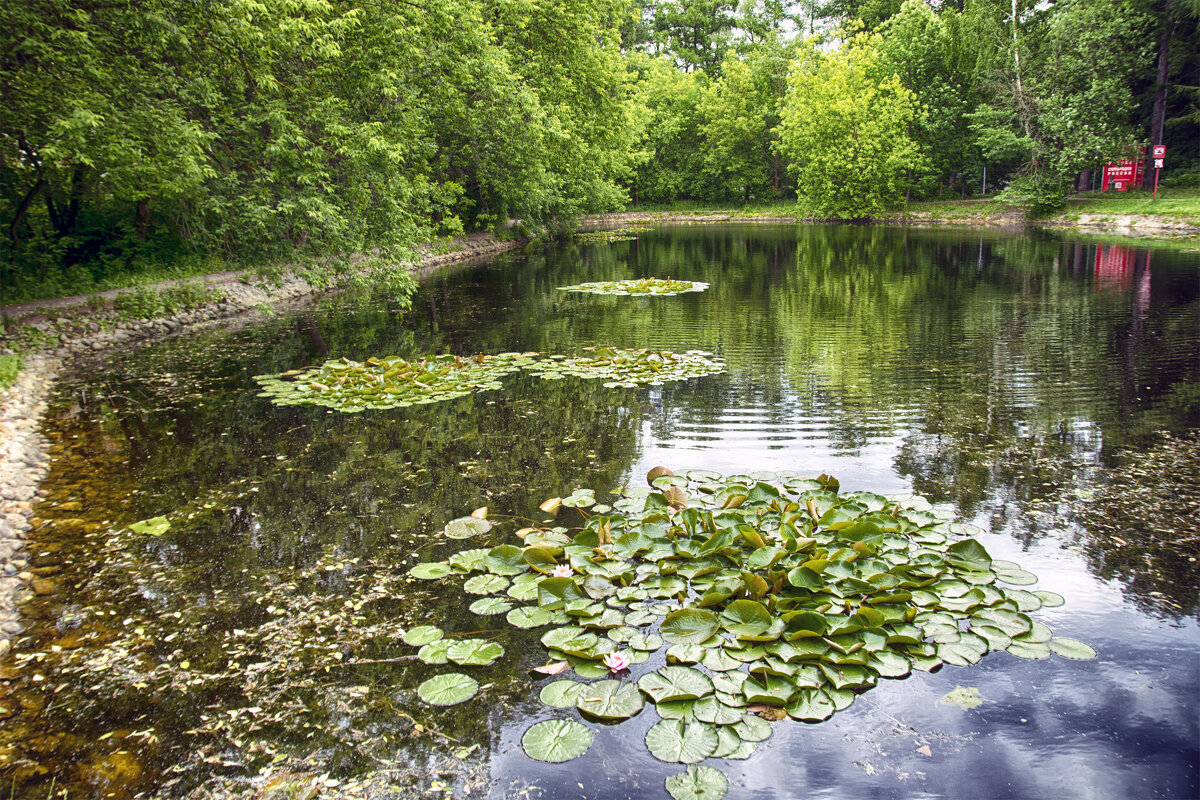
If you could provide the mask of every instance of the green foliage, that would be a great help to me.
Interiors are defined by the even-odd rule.
[[[0,389],[6,389],[14,383],[23,365],[20,356],[9,354],[2,354],[0,357]]]
[[[502,225],[515,215],[530,224],[616,206],[622,199],[614,181],[628,169],[623,74],[614,28],[622,6],[610,0],[576,0],[551,6],[517,3],[498,6],[476,0],[435,0],[420,5],[236,0],[215,5],[123,0],[82,11],[69,0],[35,0],[0,10],[6,45],[0,75],[5,111],[0,148],[0,217],[4,224],[5,287],[47,283],[88,291],[111,270],[105,259],[135,263],[149,253],[219,254],[242,262],[347,255],[380,247],[387,255],[402,255],[416,242],[468,226]]]
[[[217,300],[224,296],[224,292],[219,288],[195,281],[188,281],[160,289],[142,287],[120,294],[114,301],[114,309],[120,317],[127,319],[141,318],[145,319],[171,315],[181,312],[194,310]]]
[[[858,35],[843,49],[824,54],[812,41],[806,43],[788,76],[790,91],[783,105],[781,147],[797,180],[797,191],[808,203],[829,216],[850,218],[874,215],[900,201],[925,163],[909,130],[921,114],[914,95],[895,76],[879,78],[878,38]]]

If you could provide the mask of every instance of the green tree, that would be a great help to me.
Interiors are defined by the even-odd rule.
[[[658,5],[655,17],[655,29],[659,43],[687,72],[702,70],[711,75],[717,74],[726,49],[732,36],[736,21],[734,13],[738,5],[736,0],[665,0]]]
[[[883,75],[896,74],[907,89],[914,93],[925,112],[915,120],[913,132],[928,163],[929,171],[918,179],[919,190],[926,196],[952,191],[957,183],[964,193],[967,180],[978,176],[979,160],[978,150],[972,143],[966,116],[978,103],[973,80],[976,54],[964,39],[960,14],[950,9],[936,15],[924,0],[906,0],[900,10],[883,25],[878,46],[881,54],[880,68]]]
[[[634,200],[665,203],[679,198],[699,198],[703,196],[704,156],[700,127],[702,119],[699,107],[707,77],[702,73],[680,71],[667,58],[643,56],[630,60],[636,76],[636,91],[631,103],[639,132],[634,157],[636,168],[629,181],[629,192]]]
[[[706,173],[717,196],[723,199],[740,196],[746,203],[753,199],[778,198],[786,188],[786,168],[777,147],[781,106],[787,85],[788,48],[769,33],[766,39],[742,57],[729,50],[723,62],[720,79],[702,89],[699,110],[703,120],[699,128],[705,142],[704,161]]]
[[[789,91],[783,103],[780,148],[797,179],[797,193],[816,211],[838,217],[863,217],[873,215],[902,200],[911,184],[911,174],[921,171],[924,163],[910,129],[921,113],[914,94],[905,88],[897,76],[879,79],[880,57],[877,37],[860,34],[835,51],[823,54],[811,40],[803,46],[789,73]]]

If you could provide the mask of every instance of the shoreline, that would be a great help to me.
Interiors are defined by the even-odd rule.
[[[47,587],[30,568],[25,543],[50,460],[41,425],[55,381],[68,364],[114,347],[134,345],[183,332],[235,321],[248,324],[276,308],[305,301],[339,290],[315,286],[288,270],[278,284],[267,288],[249,281],[251,270],[154,283],[147,288],[161,289],[192,280],[220,290],[223,296],[194,310],[161,317],[127,321],[111,310],[111,300],[134,289],[113,290],[99,295],[107,304],[102,310],[94,305],[95,294],[0,307],[1,314],[56,338],[55,345],[26,353],[14,384],[0,392],[0,658],[9,652],[12,638],[23,630],[19,607]],[[1200,224],[1125,214],[1094,219],[1097,215],[1084,215],[1074,220],[1048,220],[1035,226],[1125,236],[1140,242],[1169,240],[1200,235]],[[579,221],[582,229],[616,227],[631,223],[741,223],[819,224],[831,221],[784,215],[743,215],[730,211],[628,211],[586,216]],[[417,277],[440,267],[486,259],[525,246],[526,239],[502,240],[489,232],[456,238],[448,251],[429,251],[408,268]],[[1018,228],[1031,225],[1017,214],[948,219],[906,211],[901,216],[872,221],[891,226]],[[52,323],[59,313],[71,319],[66,329]]]
[[[337,291],[311,285],[292,273],[285,274],[281,283],[268,289],[243,281],[247,273],[235,272],[205,276],[206,283],[224,290],[222,298],[192,311],[152,319],[122,320],[111,310],[97,311],[89,302],[92,295],[0,308],[8,316],[19,308],[27,317],[42,317],[33,325],[49,324],[44,310],[84,311],[68,331],[60,331],[57,346],[22,355],[23,364],[13,384],[0,392],[0,658],[10,651],[13,639],[23,631],[20,607],[37,594],[52,592],[52,584],[30,570],[26,542],[37,502],[43,494],[39,487],[50,466],[48,444],[40,429],[56,379],[68,364],[114,347],[138,345],[183,332],[234,321],[253,322],[269,310],[309,300]],[[489,233],[456,239],[457,249],[425,254],[409,271],[419,276],[439,267],[485,259],[524,246],[524,239],[500,240]],[[108,300],[128,290],[116,290],[106,293]],[[158,289],[181,281],[170,281],[153,285]]]

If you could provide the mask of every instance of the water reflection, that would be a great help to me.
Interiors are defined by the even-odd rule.
[[[466,613],[462,593],[406,579],[407,565],[445,550],[435,534],[447,520],[486,504],[494,516],[528,517],[542,499],[585,485],[605,492],[658,463],[731,472],[779,469],[835,473],[849,489],[921,493],[983,526],[992,554],[1023,563],[1069,601],[1045,618],[1056,629],[1098,645],[1101,662],[1026,662],[998,653],[977,666],[886,682],[822,726],[781,723],[764,751],[745,762],[724,762],[736,797],[852,796],[1187,797],[1197,789],[1197,573],[1191,552],[1119,499],[1174,479],[1159,431],[1175,431],[1187,448],[1200,411],[1200,296],[1194,255],[1031,236],[842,227],[726,226],[667,228],[615,245],[552,248],[429,279],[409,310],[388,295],[347,295],[233,334],[207,333],[116,356],[62,388],[48,425],[56,459],[32,551],[54,588],[27,607],[34,625],[5,663],[4,784],[45,797],[52,779],[78,797],[239,790],[276,756],[379,796],[413,797],[441,779],[462,796],[652,797],[675,768],[655,761],[640,745],[652,715],[600,731],[592,753],[564,769],[536,766],[515,745],[526,727],[545,715],[525,674],[543,655],[533,636]],[[728,362],[728,374],[640,391],[513,375],[502,390],[420,409],[353,415],[272,406],[257,396],[253,376],[345,357],[528,350],[567,353],[595,344],[715,351]],[[398,631],[430,619],[452,631],[501,630],[510,657],[477,673],[490,687],[477,702],[434,712],[415,700],[412,687],[439,669],[414,662]],[[612,298],[555,292],[562,285],[652,275],[707,281],[708,292],[671,298]],[[169,513],[176,527],[160,540],[120,535],[122,525]],[[937,701],[957,685],[978,687],[988,703],[969,713]]]

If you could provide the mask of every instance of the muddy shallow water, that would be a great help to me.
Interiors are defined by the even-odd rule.
[[[46,427],[55,459],[29,543],[39,594],[26,608],[29,626],[0,666],[0,790],[19,797],[256,796],[264,769],[319,778],[327,795],[629,798],[666,797],[662,781],[682,768],[655,760],[642,743],[653,709],[617,726],[596,725],[588,754],[560,766],[525,756],[519,739],[532,722],[564,715],[541,704],[529,669],[547,661],[537,633],[469,613],[460,581],[421,582],[406,575],[410,565],[461,549],[438,536],[444,523],[484,505],[500,524],[482,544],[507,542],[542,500],[588,486],[602,495],[658,465],[732,473],[786,470],[837,475],[844,489],[918,495],[985,531],[979,538],[994,557],[1018,562],[1067,604],[1035,613],[1058,634],[1086,641],[1100,652],[1095,661],[1027,660],[992,652],[978,664],[884,681],[820,725],[782,720],[748,760],[709,760],[730,778],[730,798],[854,797],[1187,798],[1200,794],[1200,597],[1195,524],[1179,511],[1198,495],[1194,458],[1200,414],[1200,255],[1084,242],[1067,237],[846,227],[717,225],[662,227],[610,244],[561,246],[431,276],[408,307],[389,294],[346,294],[233,333],[205,332],[110,356],[60,385]],[[728,363],[727,373],[637,390],[511,374],[500,389],[433,405],[353,414],[269,404],[252,378],[339,357],[528,351],[569,354],[591,345],[713,351]],[[470,668],[485,690],[466,704],[433,710],[414,695],[418,683],[444,669],[417,662],[399,632],[428,621],[456,634],[486,630],[509,654],[493,666]],[[652,275],[709,282],[707,292],[660,298],[586,296],[555,291],[560,285]],[[163,514],[172,521],[163,537],[130,533],[127,524]],[[976,689],[983,703],[968,709],[941,700],[955,688]],[[661,655],[635,667],[634,676],[662,664]]]

